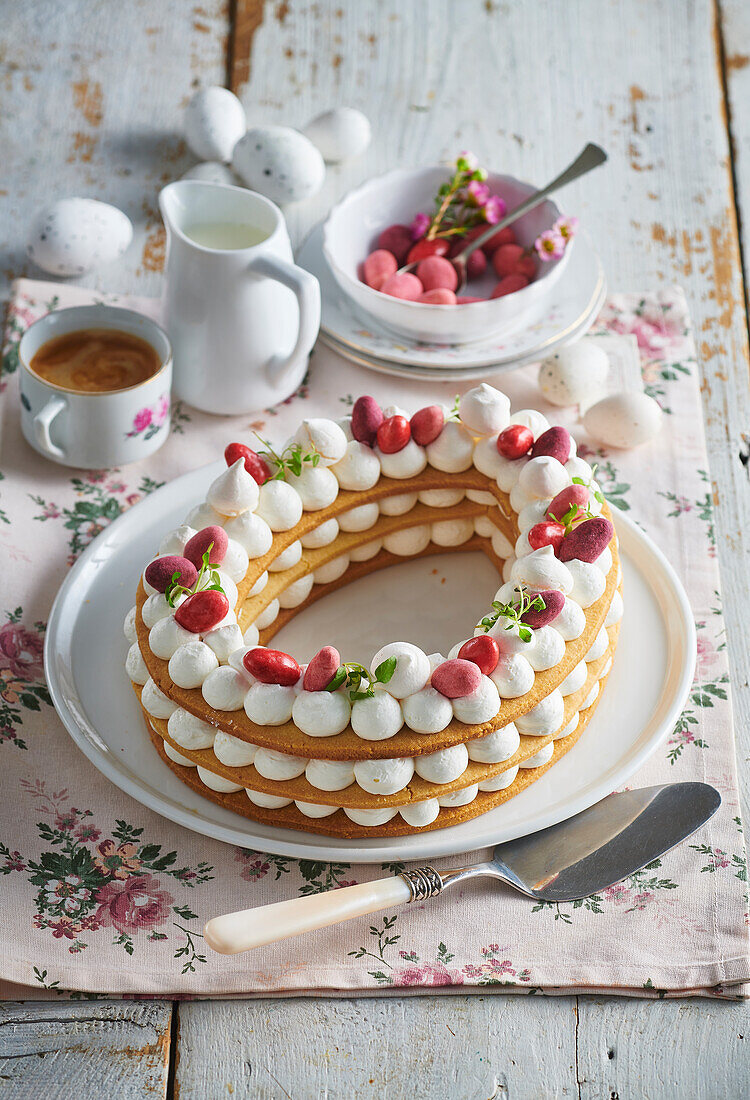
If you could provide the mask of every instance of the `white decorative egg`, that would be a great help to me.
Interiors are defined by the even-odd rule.
[[[203,160],[229,162],[236,144],[245,132],[247,125],[244,109],[238,98],[229,90],[220,86],[212,86],[200,90],[193,95],[186,108],[184,125],[187,143],[194,154]]]
[[[250,129],[238,143],[234,151],[233,166],[247,185],[274,201],[282,204],[307,198],[320,191],[325,175],[325,167],[321,154],[308,138],[290,127],[270,125]]]
[[[326,162],[338,163],[358,156],[369,146],[371,138],[371,127],[368,118],[360,111],[347,107],[338,107],[316,116],[305,128],[303,132],[319,150]]]
[[[662,410],[655,400],[643,392],[624,392],[609,396],[592,405],[586,412],[583,418],[583,423],[586,430],[593,438],[609,446],[625,449],[635,447],[648,441],[657,435],[661,427],[663,416]]]
[[[185,172],[181,178],[185,180],[195,180],[212,183],[237,186],[239,182],[229,166],[218,161],[208,161],[196,165]]]
[[[101,265],[111,263],[120,257],[132,242],[133,226],[128,217],[116,207],[93,199],[75,197],[59,200],[39,212],[33,220],[27,252],[34,263],[45,271],[59,276],[76,276],[81,275]]]
[[[609,368],[609,358],[601,347],[590,341],[583,340],[563,348],[543,361],[539,369],[538,383],[543,395],[550,403],[561,407],[579,404],[596,398],[604,392]]]

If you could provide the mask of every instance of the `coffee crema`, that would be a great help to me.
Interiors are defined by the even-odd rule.
[[[137,336],[116,329],[85,329],[54,337],[39,348],[29,364],[32,371],[44,381],[69,391],[85,393],[103,393],[127,389],[142,383],[157,373],[162,364],[159,356],[151,344]]]

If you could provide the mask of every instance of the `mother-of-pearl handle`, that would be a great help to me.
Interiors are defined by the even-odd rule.
[[[386,908],[406,903],[412,899],[412,890],[404,877],[396,876],[223,915],[209,920],[204,929],[205,940],[212,949],[223,954],[235,954]]]

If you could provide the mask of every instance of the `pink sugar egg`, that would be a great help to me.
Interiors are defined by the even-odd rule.
[[[454,305],[458,302],[453,291],[446,288],[434,288],[421,295],[418,301],[423,304],[446,305]]]
[[[614,528],[610,521],[603,517],[595,517],[585,521],[572,529],[569,534],[565,536],[557,552],[558,558],[564,562],[575,559],[592,564],[600,555],[608,545],[614,535]]]
[[[197,532],[187,543],[184,550],[184,556],[199,570],[203,563],[203,554],[210,549],[209,561],[211,565],[220,565],[224,559],[228,546],[228,537],[225,530],[217,525],[211,525]]]
[[[502,297],[506,295],[511,294],[529,285],[529,280],[524,276],[520,274],[511,274],[505,276],[497,283],[490,296],[491,299]]]
[[[363,395],[355,401],[352,411],[352,420],[351,429],[355,440],[374,446],[377,430],[384,418],[383,413],[375,398],[369,395]]]
[[[437,289],[447,289],[454,292],[458,284],[458,278],[455,268],[449,260],[439,256],[431,256],[419,262],[415,273],[423,285],[425,292]]]
[[[159,592],[164,593],[171,582],[174,574],[179,573],[178,583],[186,588],[193,588],[199,574],[194,564],[183,556],[173,555],[167,555],[156,559],[147,566],[145,572],[145,578],[148,583]]]
[[[381,292],[390,296],[406,300],[417,301],[422,294],[424,289],[418,277],[410,273],[392,274],[380,287]]]
[[[368,286],[376,290],[380,289],[385,281],[397,271],[398,265],[396,258],[391,252],[384,249],[378,249],[368,255],[363,264],[364,280]]]
[[[534,443],[531,450],[531,457],[535,458],[543,456],[550,456],[556,459],[563,465],[569,461],[571,449],[571,437],[567,429],[561,426],[553,426],[541,434]]]
[[[340,662],[340,655],[338,650],[331,646],[325,646],[312,658],[305,671],[303,681],[303,687],[305,691],[321,691],[325,690],[339,668]]]
[[[448,660],[437,667],[431,676],[431,685],[441,694],[450,699],[459,698],[469,695],[478,689],[481,683],[482,674],[478,666],[471,661],[456,658]]]
[[[410,421],[411,435],[415,442],[421,446],[426,446],[433,442],[441,433],[445,420],[444,413],[441,407],[436,405],[432,405],[423,408],[414,413]]]

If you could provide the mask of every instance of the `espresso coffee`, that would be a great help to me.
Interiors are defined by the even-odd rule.
[[[86,329],[55,337],[40,347],[29,364],[32,371],[43,380],[65,390],[82,393],[103,393],[127,389],[145,382],[159,370],[162,364],[156,350],[144,339],[116,329]]]

